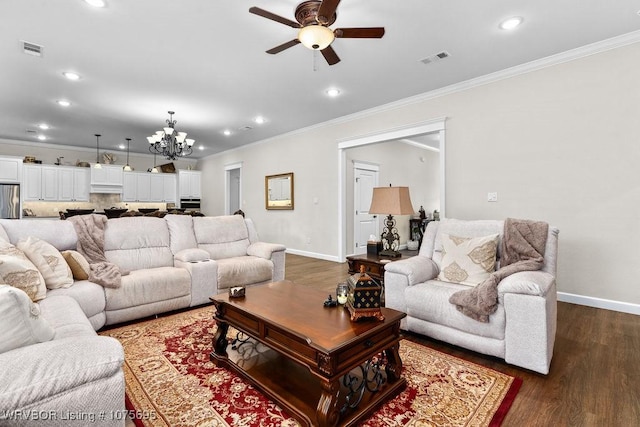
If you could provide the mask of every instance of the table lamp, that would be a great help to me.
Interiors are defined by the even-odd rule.
[[[400,238],[396,226],[396,222],[393,215],[409,215],[415,213],[411,201],[408,187],[390,187],[379,187],[373,188],[372,202],[369,210],[369,214],[381,214],[388,215],[385,220],[385,225],[381,237],[383,248],[379,255],[392,258],[402,257],[398,250]]]

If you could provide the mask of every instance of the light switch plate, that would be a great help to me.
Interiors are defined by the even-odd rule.
[[[496,192],[489,192],[487,196],[487,201],[490,202],[497,202],[498,200],[498,193]]]

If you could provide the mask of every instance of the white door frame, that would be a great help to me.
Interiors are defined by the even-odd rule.
[[[445,125],[446,117],[439,118],[419,123],[398,128],[390,129],[367,135],[346,139],[338,142],[338,163],[339,167],[338,186],[338,235],[341,236],[338,243],[338,258],[341,262],[345,262],[346,252],[346,222],[347,218],[346,207],[346,150],[351,148],[419,135],[430,133],[438,133],[439,137],[440,153],[440,217],[445,218],[446,209],[445,196]]]
[[[230,191],[230,175],[232,170],[239,170],[239,176],[238,197],[240,209],[242,209],[242,161],[237,163],[231,164],[225,166],[225,214],[230,215],[234,212],[230,212],[230,200],[231,196]]]

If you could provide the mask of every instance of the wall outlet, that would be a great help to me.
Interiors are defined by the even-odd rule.
[[[489,192],[487,196],[487,201],[490,202],[497,202],[498,200],[498,193],[496,192]]]

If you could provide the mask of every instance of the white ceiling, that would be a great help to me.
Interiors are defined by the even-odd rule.
[[[36,142],[35,135],[27,132],[43,121],[51,126],[46,144],[95,147],[94,133],[102,133],[100,148],[114,149],[128,137],[134,138],[131,151],[146,152],[148,144],[145,137],[162,128],[170,110],[174,110],[178,130],[188,132],[205,150],[195,150],[194,157],[205,156],[426,92],[640,29],[639,2],[635,0],[473,0],[341,0],[335,27],[385,26],[386,32],[382,39],[336,39],[332,45],[342,61],[329,67],[321,55],[299,45],[272,56],[264,51],[296,37],[297,30],[247,12],[254,5],[292,20],[297,0],[107,0],[107,8],[95,9],[81,0],[2,0],[0,34],[0,138]],[[524,17],[524,23],[511,33],[497,28],[502,19],[516,15]],[[23,53],[21,40],[44,46],[44,55],[40,59]],[[444,49],[451,57],[425,66],[420,60]],[[67,81],[61,74],[72,70],[83,76],[78,82]],[[328,87],[339,87],[342,96],[330,98],[324,94]],[[64,98],[72,102],[72,107],[60,108],[55,101]],[[259,126],[251,120],[261,114],[268,122]],[[231,136],[221,134],[227,128],[233,132]]]

